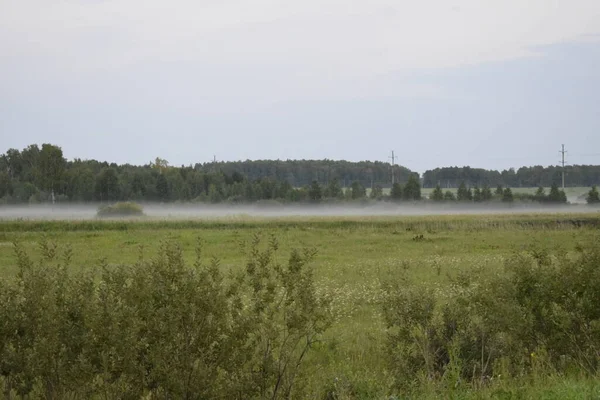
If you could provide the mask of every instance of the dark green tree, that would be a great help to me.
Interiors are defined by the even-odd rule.
[[[510,203],[514,201],[512,190],[508,187],[504,189],[502,197],[502,201],[508,203]]]
[[[379,185],[375,185],[372,189],[369,196],[372,199],[381,200],[383,197],[383,188]]]
[[[545,189],[541,186],[536,190],[536,192],[533,197],[534,200],[541,203],[545,202],[547,199],[547,197],[545,193]]]
[[[421,189],[420,184],[416,175],[410,175],[408,180],[404,187],[403,192],[403,200],[421,200]]]
[[[13,190],[13,195],[18,202],[40,202],[40,194],[38,188],[30,182],[26,182],[24,183],[18,183],[14,185]]]
[[[462,181],[458,188],[457,193],[457,200],[460,201],[471,201],[473,197],[472,198],[472,193],[470,187],[468,190],[464,181]]]
[[[12,195],[12,186],[10,178],[8,174],[9,173],[3,172],[5,171],[0,171],[0,198],[2,198],[8,195]]]
[[[456,197],[454,193],[452,191],[448,190],[444,193],[444,200],[447,201],[456,201]]]
[[[435,188],[430,195],[430,199],[433,201],[439,202],[444,200],[444,194],[439,184],[435,187]]]
[[[478,202],[482,202],[483,200],[481,189],[477,186],[475,186],[473,190],[473,201]]]
[[[65,168],[66,160],[64,159],[62,150],[60,147],[49,144],[43,144],[38,157],[38,167],[40,180],[39,185],[40,188],[49,192],[58,189],[58,185],[62,178]]]
[[[354,181],[351,186],[351,196],[353,200],[361,199],[365,197],[366,197],[366,191],[365,187],[361,185],[358,181]]]
[[[156,190],[159,200],[164,202],[169,201],[170,197],[170,193],[169,184],[167,180],[167,179],[163,173],[159,173],[157,177],[156,184]]]
[[[403,195],[403,191],[402,187],[399,183],[395,182],[391,189],[390,196],[390,198],[394,201],[399,201],[401,200]]]
[[[21,178],[21,174],[24,166],[24,162],[20,151],[16,149],[12,148],[7,150],[4,156],[6,166],[8,175],[12,179],[17,179]]]
[[[94,200],[95,181],[95,177],[91,168],[84,166],[78,166],[66,171],[66,177],[67,187],[66,194],[71,201],[83,201],[85,202]]]
[[[209,184],[208,197],[209,202],[214,203],[218,203],[223,200],[223,195],[219,190],[216,184],[214,183]]]
[[[565,191],[561,189],[560,192],[560,203],[566,204],[568,201]]]
[[[341,187],[337,178],[333,178],[329,183],[325,191],[325,197],[330,198],[338,198],[343,197],[343,192]]]
[[[111,167],[103,168],[96,178],[95,190],[96,194],[96,198],[101,201],[114,201],[118,200],[120,196],[119,185],[119,181],[117,173],[115,169]]]
[[[308,195],[309,199],[313,202],[317,202],[321,201],[322,197],[322,191],[321,187],[317,181],[313,180],[310,186],[308,191]]]
[[[481,194],[482,201],[486,202],[491,200],[493,196],[490,188],[488,185],[484,185],[482,189]]]
[[[39,182],[41,173],[40,168],[39,162],[40,150],[37,144],[33,144],[22,150],[21,155],[21,164],[22,170],[19,179],[23,181],[27,181],[31,183]]]
[[[547,200],[549,203],[553,203],[557,204],[562,203],[566,203],[567,201],[564,191],[560,190],[557,184],[554,182],[551,187],[550,191],[548,195]]]
[[[600,204],[600,198],[598,190],[596,186],[594,185],[588,193],[587,198],[586,197],[587,204]]]
[[[497,185],[495,192],[495,195],[501,197],[502,197],[504,193],[503,186],[501,185]]]

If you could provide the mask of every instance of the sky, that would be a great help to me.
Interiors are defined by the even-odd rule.
[[[568,164],[600,164],[600,1],[596,0],[368,0],[252,0],[0,0],[0,152],[34,143],[51,143],[61,146],[66,157],[143,165],[159,156],[174,165],[249,159],[332,159],[388,161],[393,149],[398,163],[419,172],[438,167],[458,165],[496,169],[534,165],[556,165],[560,160],[561,143],[566,145]]]

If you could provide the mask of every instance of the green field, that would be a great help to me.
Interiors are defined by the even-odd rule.
[[[323,340],[306,358],[299,385],[303,387],[301,398],[402,398],[404,392],[394,385],[394,372],[390,368],[385,345],[387,332],[381,306],[386,296],[385,285],[403,275],[415,287],[432,288],[443,295],[460,276],[471,275],[483,280],[503,274],[505,262],[513,255],[529,251],[574,255],[578,246],[600,241],[600,220],[596,214],[554,214],[412,217],[300,218],[235,218],[200,221],[0,221],[0,277],[13,280],[19,270],[12,242],[19,242],[34,259],[39,259],[38,242],[46,240],[56,243],[59,249],[69,246],[74,250],[70,271],[92,271],[100,264],[117,265],[135,263],[142,249],[148,259],[154,255],[161,242],[172,241],[180,244],[186,261],[192,264],[198,237],[204,241],[203,253],[206,258],[218,257],[222,271],[239,271],[243,269],[250,241],[258,233],[266,239],[275,235],[280,245],[276,257],[284,263],[293,248],[314,248],[318,253],[312,262],[317,290],[330,300],[333,323],[323,336]],[[458,381],[450,388],[445,380],[420,381],[417,389],[411,392],[415,397],[438,398],[600,398],[600,384],[595,383],[598,376],[581,370],[560,371],[552,368],[542,369],[521,376],[499,377],[484,384]]]

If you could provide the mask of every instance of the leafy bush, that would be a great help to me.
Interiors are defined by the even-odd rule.
[[[202,259],[202,245],[198,244],[194,265],[184,263],[181,248],[175,243],[163,243],[155,258],[146,261],[141,251],[138,263],[130,266],[101,265],[98,273],[69,273],[71,253],[68,249],[61,255],[56,246],[46,242],[41,244],[42,260],[36,265],[19,244],[15,245],[19,271],[15,280],[0,280],[0,381],[4,380],[5,392],[11,395],[52,398],[274,398],[290,398],[298,385],[296,381],[306,355],[330,322],[329,306],[316,292],[308,264],[314,255],[312,251],[293,251],[285,265],[276,262],[277,242],[274,238],[264,247],[257,235],[250,245],[245,271],[226,277],[222,274],[217,259],[205,264]]]
[[[598,190],[596,186],[592,186],[591,190],[588,193],[586,199],[587,204],[600,204],[600,196]]]
[[[384,317],[388,327],[387,351],[389,368],[394,375],[398,387],[408,388],[431,381],[444,382],[453,387],[460,382],[484,383],[496,376],[518,376],[533,372],[542,365],[547,371],[566,372],[570,370],[585,371],[592,375],[598,372],[600,363],[600,247],[592,245],[579,248],[577,255],[570,257],[565,254],[551,255],[544,251],[532,250],[525,254],[518,254],[507,260],[505,272],[488,279],[474,279],[476,274],[459,276],[448,290],[442,291],[419,287],[402,280],[387,285],[388,297],[384,305]]]
[[[142,216],[144,215],[142,206],[136,203],[132,202],[119,202],[112,205],[101,206],[97,212],[97,216],[102,218],[119,217],[127,217]]]

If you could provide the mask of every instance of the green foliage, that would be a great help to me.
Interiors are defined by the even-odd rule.
[[[457,187],[461,181],[478,182],[483,185],[510,187],[536,187],[540,186],[549,187],[563,171],[562,166],[551,166],[545,167],[539,166],[524,166],[517,169],[500,170],[489,170],[478,168],[472,168],[468,166],[460,167],[443,167],[425,171],[422,177],[424,187],[433,187],[437,182],[442,182],[452,187]],[[571,185],[588,187],[597,183],[600,175],[600,165],[572,165],[564,167],[564,171],[568,176],[570,186]]]
[[[454,193],[452,191],[448,190],[444,193],[444,200],[447,201],[456,201],[456,197]]]
[[[600,204],[600,198],[598,190],[596,186],[592,186],[591,190],[589,191],[586,200],[588,205],[589,204]]]
[[[366,197],[366,191],[365,187],[360,184],[360,183],[356,181],[352,183],[351,188],[351,198],[354,200],[361,199],[365,197]]]
[[[433,201],[438,202],[440,202],[444,200],[444,194],[439,184],[435,187],[435,188],[430,195],[430,199]]]
[[[400,201],[402,198],[403,194],[403,190],[402,186],[398,183],[396,181],[392,187],[390,193],[390,198],[394,201]]]
[[[40,197],[40,193],[36,186],[28,182],[25,183],[18,183],[12,186],[13,192],[13,197],[19,202],[28,202],[32,199]]]
[[[343,197],[343,192],[341,187],[337,178],[333,178],[329,183],[325,191],[325,197],[330,198],[339,198]]]
[[[502,196],[502,202],[508,203],[512,203],[514,200],[513,194],[511,189],[507,187],[507,188],[504,189]]]
[[[94,284],[101,282],[104,268],[90,269],[103,256],[108,271],[129,270],[137,260],[137,245],[153,250],[161,248],[160,238],[166,236],[180,244],[185,264],[189,269],[195,263],[195,239],[199,233],[206,239],[201,253],[220,257],[219,270],[227,287],[245,270],[252,237],[256,232],[275,232],[280,241],[272,259],[285,266],[292,249],[299,245],[319,248],[314,278],[315,292],[332,302],[328,306],[335,322],[311,347],[295,379],[292,398],[478,398],[568,398],[593,398],[592,382],[597,381],[597,375],[590,375],[576,363],[557,372],[541,350],[534,351],[536,363],[532,368],[499,360],[495,371],[517,371],[516,377],[502,372],[469,382],[462,374],[460,346],[455,345],[450,353],[452,358],[441,377],[428,380],[418,377],[416,394],[392,387],[396,375],[389,365],[385,326],[381,306],[390,292],[382,290],[381,284],[405,275],[405,287],[433,291],[435,299],[434,323],[440,306],[448,302],[452,307],[455,287],[473,287],[483,285],[496,277],[510,274],[508,267],[503,267],[504,260],[510,259],[511,249],[520,249],[537,241],[536,253],[539,259],[559,260],[561,253],[545,255],[543,249],[565,248],[569,259],[577,259],[576,244],[597,241],[598,215],[591,211],[585,214],[531,214],[415,216],[258,218],[247,216],[202,220],[140,220],[0,221],[0,278],[12,283],[16,280],[18,268],[10,243],[18,238],[37,265],[39,256],[31,252],[36,242],[46,234],[58,243],[57,252],[69,242],[73,250],[69,276],[93,275]],[[128,391],[115,388],[87,394],[54,396],[60,398],[126,398]],[[116,316],[126,304],[117,297],[117,308],[110,301],[106,310],[107,317]],[[124,365],[121,347],[116,347],[107,362]],[[45,385],[33,384],[30,398],[44,398]],[[114,323],[114,330],[124,337],[130,326]],[[119,375],[107,375],[106,382],[127,381]],[[122,288],[116,280],[114,290],[133,294],[131,287]],[[164,398],[168,395],[147,392],[143,397]],[[0,283],[0,309],[5,302],[2,294],[4,286]],[[151,263],[154,254],[145,254],[142,261]],[[180,332],[163,327],[166,336]],[[0,392],[8,382],[0,375]],[[150,303],[152,308],[162,299],[161,295]],[[171,349],[174,342],[170,339],[163,342]],[[240,251],[240,242],[247,243],[244,252]],[[0,317],[0,332],[5,320],[2,313]],[[124,351],[123,355],[128,358],[134,351]],[[181,295],[178,300],[185,303],[188,298]],[[148,265],[138,275],[147,274]],[[523,315],[511,312],[517,320]],[[223,398],[236,397],[223,392]],[[258,249],[264,253],[266,242]],[[526,361],[531,358],[530,353],[524,355]],[[122,316],[116,321],[129,321]],[[171,379],[178,381],[174,371]],[[201,391],[199,396],[210,397]]]
[[[460,201],[472,201],[473,199],[473,195],[471,189],[466,187],[466,185],[464,181],[462,181],[458,188],[457,193],[457,200]]]
[[[49,144],[43,144],[38,156],[39,180],[39,187],[44,190],[51,191],[55,189],[62,178],[64,173],[66,161],[63,156],[62,150],[60,147]]]
[[[497,185],[495,192],[495,195],[501,197],[502,197],[503,193],[504,193],[503,186],[501,185]]]
[[[66,194],[71,201],[87,201],[85,202],[93,201],[95,197],[95,178],[91,168],[83,166],[78,166],[66,171],[65,176],[67,185]]]
[[[557,184],[553,183],[551,187],[550,192],[546,199],[548,202],[553,203],[566,203],[567,201],[566,195],[563,190],[559,189]]]
[[[541,185],[537,190],[533,197],[534,200],[539,202],[542,203],[547,201],[547,197],[545,193],[545,190]]]
[[[164,174],[160,173],[157,177],[156,182],[156,191],[158,198],[162,201],[168,201],[170,197],[170,192],[167,180]]]
[[[131,217],[140,216],[144,215],[142,206],[136,203],[130,202],[119,202],[112,205],[107,205],[99,207],[97,212],[97,216],[102,218],[119,217]]]
[[[475,186],[473,190],[473,201],[478,202],[482,202],[483,200],[483,198],[481,190],[478,186]]]
[[[481,191],[481,200],[484,202],[490,201],[493,197],[492,191],[488,185],[484,185]]]
[[[308,191],[308,195],[309,199],[313,202],[319,202],[322,198],[322,191],[321,187],[317,181],[315,180],[314,179],[310,186]]]
[[[386,284],[387,298],[383,305],[384,317],[388,327],[387,351],[389,367],[399,388],[408,389],[432,381],[447,382],[451,388],[463,382],[480,385],[499,375],[516,377],[525,374],[534,374],[541,368],[562,373],[575,369],[594,375],[600,366],[600,311],[597,306],[600,299],[600,248],[593,244],[580,247],[577,255],[570,257],[565,254],[550,255],[547,251],[534,248],[529,252],[516,254],[507,260],[504,273],[485,278],[480,274],[458,275],[449,289],[441,291],[411,283],[404,277]]]
[[[246,267],[229,277],[224,276],[216,258],[205,264],[202,255],[202,244],[198,243],[194,265],[187,264],[178,243],[166,242],[161,245],[156,256],[146,262],[142,251],[137,264],[112,267],[104,263],[100,267],[100,275],[68,272],[72,254],[68,247],[63,253],[52,243],[45,241],[40,244],[41,260],[36,264],[20,244],[14,244],[19,271],[15,280],[0,280],[0,372],[8,395],[54,398],[290,398],[303,385],[296,379],[302,371],[305,358],[331,321],[328,303],[318,296],[308,264],[316,254],[312,250],[293,251],[285,264],[277,261],[278,243],[273,237],[266,247],[261,245],[260,236],[255,236],[249,246]]]
[[[120,190],[118,177],[117,172],[114,168],[110,167],[106,167],[108,168],[103,168],[96,178],[95,189],[96,197],[102,201],[117,201],[120,196]]]
[[[372,189],[369,196],[371,199],[380,200],[383,198],[383,188],[379,185],[377,185],[372,188]]]
[[[67,201],[82,202],[151,201],[172,202],[176,201],[250,203],[265,200],[276,200],[280,202],[294,202],[321,201],[310,197],[313,179],[320,185],[321,198],[351,200],[363,197],[360,190],[345,196],[338,182],[354,182],[363,187],[382,188],[373,192],[373,199],[388,199],[383,193],[388,189],[390,177],[389,164],[381,162],[356,162],[324,160],[264,160],[237,162],[213,162],[184,166],[170,166],[166,160],[159,158],[144,165],[120,164],[81,159],[65,160],[59,146],[44,144],[40,147],[31,145],[22,150],[8,149],[5,154],[0,154],[0,202],[9,203],[48,202],[53,196],[58,202]],[[555,167],[524,167],[517,170],[491,171],[467,167],[438,168],[425,173],[422,180],[424,187],[433,187],[435,182],[443,182],[449,187],[455,187],[461,182],[477,182],[483,185],[478,195],[461,189],[458,197],[462,201],[472,200],[485,202],[491,200],[491,193],[485,191],[489,184],[510,187],[530,187],[554,180],[557,171]],[[419,175],[403,167],[394,165],[394,175],[401,186],[391,189],[389,198],[394,201],[405,200],[417,200],[421,199]],[[567,168],[570,184],[589,186],[598,182],[597,166],[572,166]],[[566,196],[559,191],[557,203],[566,203]],[[515,200],[532,200],[516,191]],[[497,197],[502,198],[502,188]]]
[[[13,190],[12,189],[12,184],[9,176],[8,173],[0,171],[0,198],[2,198],[8,195],[11,195]]]
[[[13,195],[9,190],[28,184],[32,184],[41,195],[33,200],[45,200],[54,191],[56,198],[66,198],[71,201],[120,201],[135,200],[171,202],[192,200],[206,202],[253,202],[262,200],[297,201],[309,201],[307,189],[315,179],[322,187],[322,197],[344,198],[339,181],[357,182],[364,187],[374,183],[383,186],[389,182],[389,164],[381,162],[357,162],[322,160],[259,160],[255,161],[207,163],[176,167],[159,157],[147,164],[138,166],[77,159],[66,161],[59,146],[44,144],[41,149],[35,144],[22,150],[10,149],[0,156],[0,197],[6,202],[28,202],[32,196]],[[407,180],[412,171],[400,166],[395,166],[395,176],[401,181]]]
[[[413,174],[409,178],[403,189],[403,200],[421,200],[421,189],[419,181],[417,176]]]

